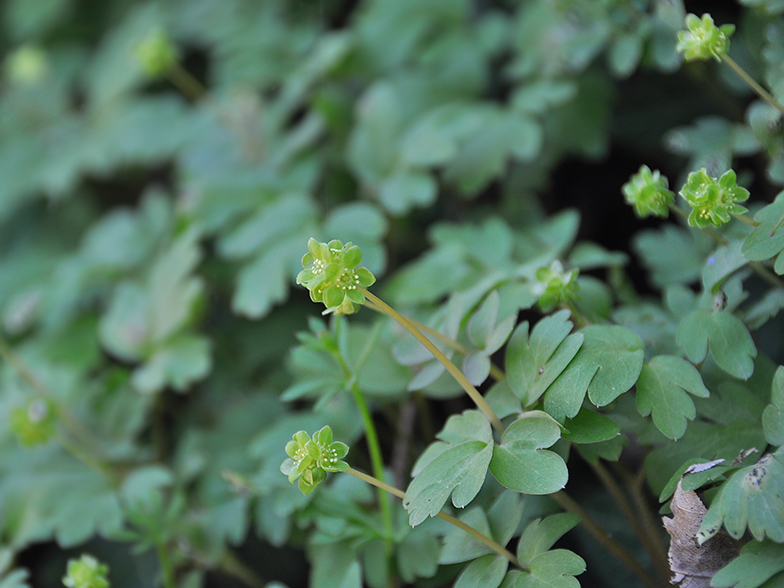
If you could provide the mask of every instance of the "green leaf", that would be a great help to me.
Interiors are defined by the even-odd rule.
[[[728,312],[722,311],[715,312],[707,309],[696,309],[688,314],[681,322],[677,330],[676,341],[684,350],[692,363],[701,363],[705,358],[709,348],[718,365],[729,374],[741,379],[748,379],[754,371],[753,359],[758,353],[747,328],[740,319]]]
[[[766,406],[762,415],[762,422],[766,440],[773,445],[779,446],[784,445],[784,366],[779,366],[776,371],[773,379],[771,395],[771,403]]]
[[[710,255],[706,259],[702,277],[704,291],[707,292],[715,293],[718,286],[731,274],[738,269],[746,265],[749,261],[742,255],[741,248],[744,243],[740,240],[733,240],[729,244],[720,246]]]
[[[580,521],[580,516],[570,513],[559,513],[543,519],[537,519],[530,523],[523,533],[518,543],[517,558],[524,567],[529,567],[536,558],[545,553],[567,532],[576,526]]]
[[[502,582],[508,567],[509,563],[505,558],[499,555],[488,554],[480,557],[471,562],[463,571],[454,584],[454,588],[497,588]]]
[[[362,588],[362,572],[354,550],[348,541],[323,544],[314,544],[309,546],[309,555],[312,566],[309,585],[313,588]]]
[[[742,548],[739,556],[715,574],[711,581],[711,586],[718,588],[757,588],[775,576],[779,583],[784,579],[784,575],[777,575],[784,570],[784,545],[767,540],[763,542],[752,541]]]
[[[620,434],[620,426],[607,417],[593,410],[583,407],[574,418],[565,420],[564,427],[566,430],[562,436],[572,442],[580,444],[590,444],[609,440],[614,438]]]
[[[209,374],[212,364],[210,353],[210,342],[203,337],[183,334],[168,341],[163,347],[159,348],[145,364],[135,370],[132,380],[134,386],[138,391],[147,394],[159,391],[169,384],[175,391],[185,392],[191,384],[202,379]]]
[[[444,428],[437,436],[441,441],[433,442],[420,457],[413,469],[415,477],[408,487],[403,505],[409,512],[409,523],[414,526],[437,514],[451,494],[454,506],[461,509],[471,502],[481,488],[487,473],[487,468],[493,455],[493,441],[489,422],[480,412],[471,410],[459,415],[454,415],[449,418]]]
[[[610,403],[633,386],[642,370],[644,355],[644,344],[641,338],[631,331],[619,326],[593,325],[580,330],[585,338],[583,345],[566,368],[546,391],[544,398],[545,410],[560,422],[566,417],[573,418],[579,411],[586,393],[595,406],[600,407]]]
[[[552,446],[560,437],[560,427],[543,413],[528,413],[507,428],[499,444],[494,447],[489,469],[500,483],[510,489],[527,494],[549,494],[557,491],[564,487],[568,478],[568,471],[562,458],[557,454],[544,448]]]
[[[570,314],[568,310],[562,310],[539,321],[533,330],[529,339],[529,324],[525,322],[518,326],[507,345],[506,356],[506,368],[509,385],[526,407],[535,403],[548,387],[564,370],[577,353],[583,343],[584,336],[579,333],[569,335],[574,324],[568,320]]]
[[[755,214],[754,220],[760,224],[752,231],[743,244],[742,252],[749,260],[760,261],[765,260],[778,255],[776,265],[782,257],[781,253],[784,249],[784,230],[782,230],[781,219],[784,214],[784,192],[780,192],[774,202],[764,207]]]
[[[515,588],[579,588],[579,581],[574,576],[583,573],[586,568],[585,561],[578,555],[568,550],[558,549],[541,554],[532,561],[528,572],[523,572],[514,584]]]
[[[658,286],[676,283],[689,283],[695,281],[700,275],[705,257],[704,252],[695,239],[687,230],[667,223],[661,230],[647,230],[641,231],[633,238],[632,245],[635,251],[642,259],[642,263],[648,269],[651,281]]]
[[[434,178],[428,172],[405,170],[392,174],[379,183],[378,196],[381,203],[393,216],[401,216],[414,207],[425,207],[432,204],[438,191],[438,187]]]
[[[751,533],[757,541],[763,541],[766,536],[778,543],[784,543],[784,495],[781,490],[784,486],[784,450],[780,449],[774,454],[766,454],[754,465],[740,469],[723,485],[704,518],[697,536],[698,543],[702,544],[717,533],[723,523],[728,533],[734,538],[739,539],[745,533],[747,525]]]
[[[704,385],[697,369],[680,357],[672,356],[656,356],[648,363],[643,365],[637,384],[637,409],[643,417],[653,413],[654,424],[669,438],[676,440],[684,435],[687,425],[687,419],[692,420],[696,417],[696,409],[693,402],[686,392],[701,397],[708,397],[710,393]]]
[[[451,564],[469,561],[481,556],[492,553],[489,547],[461,529],[451,526],[444,536],[442,550],[438,562],[442,564]],[[485,536],[493,538],[493,534],[488,516],[483,507],[477,506],[469,509],[457,518]],[[520,518],[516,522],[519,524]]]

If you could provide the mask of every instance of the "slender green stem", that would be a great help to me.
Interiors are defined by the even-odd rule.
[[[734,218],[752,227],[756,227],[760,225],[758,223],[752,219],[744,215],[732,215]]]
[[[731,58],[727,55],[722,55],[721,58],[726,64],[764,100],[783,114],[784,114],[784,107],[766,90],[759,84],[741,67]]]
[[[467,355],[470,351],[462,345],[436,330],[415,319],[407,317],[410,322],[421,331],[435,338],[462,355]],[[503,371],[495,365],[491,363],[490,372],[491,377],[497,381],[501,381],[506,377]],[[368,300],[365,305],[372,310],[388,316],[382,309]]]
[[[468,533],[477,540],[484,544],[519,568],[524,569],[514,555],[502,546],[473,528],[467,525],[458,519],[441,511],[437,516]],[[352,468],[350,468],[344,472],[352,475],[403,500],[406,497],[404,492],[382,481],[367,475]]]
[[[157,552],[158,554],[164,588],[176,588],[173,566],[165,545],[164,543],[160,542],[156,545]]]
[[[589,533],[593,536],[625,566],[631,571],[647,586],[651,588],[660,588],[660,583],[619,543],[607,534],[585,510],[563,491],[549,495],[564,509],[581,517],[581,522]]]
[[[225,573],[239,579],[252,588],[264,588],[266,584],[258,575],[235,556],[232,552],[227,550],[223,554],[218,563],[219,569]]]
[[[670,570],[666,553],[658,540],[658,533],[651,533],[651,529],[647,528],[640,519],[639,509],[641,505],[638,503],[634,506],[610,472],[604,467],[600,460],[595,463],[588,462],[591,468],[610,494],[638,536],[650,559],[659,574],[667,581],[670,576]]]
[[[773,228],[770,232],[768,236],[773,237],[780,226],[784,220],[784,215],[782,215]]]
[[[381,480],[384,476],[384,466],[380,446],[376,429],[363,395],[357,385],[353,383],[351,390],[361,414],[372,467],[375,476]],[[391,549],[393,533],[391,506],[387,494],[379,488],[378,495],[379,505],[384,526],[385,536],[388,548]]]
[[[430,340],[406,318],[398,313],[387,304],[364,288],[359,287],[365,296],[369,300],[384,313],[394,319],[410,333],[431,352],[436,359],[444,365],[447,370],[463,388],[479,409],[488,419],[493,426],[499,433],[503,433],[504,427],[499,418],[474,386],[468,380],[465,376]]]
[[[189,72],[178,63],[176,63],[165,73],[168,79],[182,94],[191,100],[196,101],[204,97],[209,95],[209,91]]]

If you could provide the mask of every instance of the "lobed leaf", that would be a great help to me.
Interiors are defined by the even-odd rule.
[[[681,321],[676,334],[676,341],[684,350],[691,363],[701,363],[707,356],[708,348],[719,366],[731,375],[744,380],[749,378],[755,369],[753,359],[758,353],[747,328],[740,319],[731,313],[724,311],[713,311],[705,309],[696,309],[691,312]]]
[[[570,513],[559,513],[543,519],[537,519],[530,523],[523,533],[518,544],[517,555],[519,561],[524,567],[528,567],[536,558],[545,553],[567,532],[576,526],[580,521],[580,516]]]
[[[509,563],[504,557],[494,554],[489,554],[480,557],[472,561],[462,572],[454,584],[454,588],[497,588],[503,580],[507,570]]]
[[[582,346],[567,367],[548,388],[544,397],[544,406],[546,411],[561,422],[565,417],[573,418],[579,411],[586,393],[593,404],[600,407],[608,404],[632,387],[637,380],[643,365],[644,353],[644,344],[641,338],[633,332],[620,326],[593,325],[580,330],[585,338]]]
[[[753,541],[747,544],[742,548],[739,556],[722,569],[716,573],[710,584],[715,588],[756,588],[766,583],[772,578],[777,582],[770,587],[779,585],[784,579],[784,554],[784,545],[768,540],[761,542]]]
[[[567,367],[579,350],[585,337],[579,333],[570,335],[573,325],[568,319],[570,315],[569,310],[562,310],[540,320],[529,335],[529,324],[525,322],[518,326],[509,341],[506,352],[506,369],[508,381],[511,388],[522,401],[524,406],[529,406],[536,402],[552,383]]]
[[[507,428],[501,439],[500,444],[494,447],[490,464],[490,470],[498,481],[507,488],[527,494],[549,494],[557,491],[564,487],[568,478],[568,470],[561,456],[544,448],[552,446],[560,437],[560,427],[545,413],[528,413]]]
[[[771,394],[771,403],[766,406],[762,415],[762,422],[766,440],[773,445],[779,446],[784,445],[784,366],[779,366],[774,375]]]
[[[710,393],[704,385],[697,369],[680,357],[670,356],[656,356],[648,363],[643,365],[637,384],[637,409],[643,417],[652,413],[654,423],[668,438],[676,440],[684,435],[688,420],[693,420],[696,416],[696,407],[686,392],[701,397],[708,397]]]
[[[451,416],[437,437],[443,441],[433,442],[414,465],[414,480],[409,484],[403,504],[408,511],[410,526],[416,526],[429,517],[436,516],[452,493],[453,505],[461,509],[471,502],[481,488],[487,473],[487,468],[493,455],[493,440],[489,422],[479,411],[469,410],[460,415]]]

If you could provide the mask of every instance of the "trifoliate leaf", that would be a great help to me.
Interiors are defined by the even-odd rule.
[[[455,583],[453,588],[497,588],[503,580],[510,561],[499,555],[489,554],[480,557],[472,561],[462,572]]]
[[[763,430],[767,441],[773,445],[779,446],[784,445],[784,366],[779,366],[774,376],[771,395],[771,403],[764,410],[762,417]]]
[[[718,588],[756,588],[766,583],[769,579],[774,578],[775,583],[769,586],[780,586],[784,579],[784,554],[784,545],[768,540],[762,542],[752,541],[742,548],[739,556],[722,569],[718,571],[711,581],[711,586]]]
[[[529,324],[525,322],[518,326],[510,340],[506,352],[506,370],[510,387],[523,402],[525,407],[535,403],[552,382],[560,375],[577,353],[583,343],[583,335],[579,333],[570,335],[573,325],[568,319],[570,315],[569,311],[563,310],[539,321],[532,331],[529,340]]]
[[[574,417],[579,411],[586,393],[593,404],[600,407],[610,403],[633,386],[641,372],[644,355],[644,344],[641,338],[630,330],[617,326],[593,325],[580,330],[585,338],[583,345],[566,368],[546,391],[544,398],[545,410],[560,422],[566,417]]]
[[[688,314],[681,322],[677,330],[676,341],[684,350],[692,363],[701,363],[705,358],[709,348],[718,365],[729,374],[741,379],[748,379],[754,371],[753,359],[758,353],[748,330],[741,320],[729,312],[721,311],[716,312],[706,309],[696,309]]]
[[[762,541],[766,536],[779,543],[784,543],[784,449],[780,449],[774,454],[766,454],[756,464],[739,470],[723,485],[703,520],[697,539],[700,543],[704,543],[719,531],[723,523],[728,533],[736,539],[743,536],[747,527],[757,541]]]
[[[554,444],[560,437],[560,428],[547,414],[533,412],[516,421],[506,429],[500,444],[494,447],[490,470],[500,483],[510,489],[527,494],[549,494],[557,491],[564,487],[568,478],[568,472],[564,462],[560,455],[544,449]]]
[[[676,440],[684,435],[687,425],[687,419],[692,420],[696,417],[696,409],[693,402],[686,392],[701,397],[708,397],[709,393],[697,369],[682,358],[674,356],[656,356],[648,364],[644,364],[637,382],[637,407],[642,417],[653,413],[653,422],[668,438]]]
[[[403,505],[409,512],[409,523],[414,526],[437,514],[451,494],[454,506],[461,509],[471,502],[481,488],[487,473],[487,468],[493,455],[493,440],[489,422],[480,412],[471,410],[449,418],[444,428],[437,436],[441,440],[431,444],[414,466],[415,477],[407,489]]]
[[[580,517],[571,513],[559,513],[543,519],[537,519],[530,523],[523,533],[518,543],[517,558],[524,567],[528,567],[536,558],[545,553],[567,532],[577,525],[580,521]]]

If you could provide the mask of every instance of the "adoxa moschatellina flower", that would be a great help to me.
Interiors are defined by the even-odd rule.
[[[668,181],[666,177],[661,175],[658,170],[652,171],[647,165],[642,165],[637,174],[633,175],[627,183],[622,186],[622,192],[627,203],[634,206],[635,212],[638,217],[656,216],[666,218],[669,212],[669,207],[674,199],[674,194],[668,188]]]
[[[315,302],[323,302],[327,308],[323,313],[351,314],[357,311],[357,307],[365,302],[365,297],[359,287],[367,288],[375,282],[375,278],[369,270],[363,267],[357,267],[362,260],[362,253],[359,247],[350,242],[344,244],[338,240],[333,240],[328,243],[321,243],[312,238],[308,242],[308,253],[303,256],[302,261],[303,270],[297,275],[296,282],[305,286],[310,292],[311,299]]]
[[[718,227],[730,221],[732,215],[743,214],[748,210],[736,203],[746,201],[749,197],[749,191],[737,185],[735,172],[731,170],[726,171],[720,178],[716,179],[708,175],[707,170],[703,168],[695,172],[690,173],[686,183],[679,193],[688,203],[693,208],[688,218],[689,225],[704,228],[710,225]]]
[[[537,283],[534,288],[535,293],[539,294],[539,303],[543,311],[547,312],[560,304],[570,302],[576,299],[579,288],[577,283],[578,269],[566,271],[560,261],[555,260],[549,265],[540,268],[535,272]]]
[[[99,562],[97,559],[89,555],[83,555],[79,560],[69,560],[67,568],[67,574],[62,580],[63,584],[69,588],[109,588],[109,583],[107,578],[108,570],[108,566]]]
[[[312,492],[318,484],[324,480],[327,472],[338,472],[347,470],[350,466],[341,459],[347,455],[349,449],[347,445],[338,441],[333,442],[333,432],[328,425],[313,434],[312,438],[304,431],[298,431],[287,444],[285,450],[289,458],[284,461],[280,468],[281,472],[288,476],[290,483],[299,480],[298,487],[306,495]]]
[[[685,24],[688,30],[678,32],[678,42],[675,50],[682,52],[686,61],[703,60],[711,58],[718,60],[729,51],[729,39],[736,27],[729,23],[717,28],[710,14],[705,13],[701,19],[694,14],[688,14],[685,18]]]

